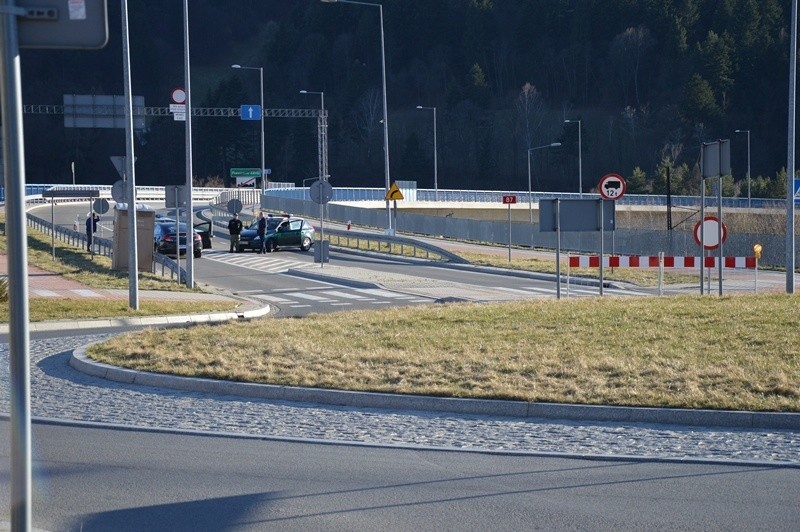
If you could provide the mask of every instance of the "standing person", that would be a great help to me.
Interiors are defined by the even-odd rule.
[[[238,252],[238,247],[240,239],[240,234],[242,230],[243,226],[241,221],[238,216],[238,213],[234,213],[233,218],[229,221],[228,225],[228,229],[230,234],[230,253]]]
[[[86,223],[85,221],[87,240],[87,251],[92,251],[93,238],[93,234],[97,231],[97,225],[100,220],[100,216],[93,212],[90,212],[87,216]]]
[[[266,235],[267,221],[262,210],[259,214],[257,226],[257,234],[260,240],[260,251],[257,253],[265,253],[266,249]]]

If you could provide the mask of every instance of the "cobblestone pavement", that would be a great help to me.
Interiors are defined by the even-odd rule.
[[[759,462],[800,465],[800,431],[719,429],[643,424],[565,422],[404,411],[375,410],[270,401],[163,389],[124,384],[89,376],[72,369],[68,364],[71,351],[80,346],[106,337],[101,334],[30,341],[32,416],[150,427],[212,431],[278,437],[306,438],[397,445],[412,445],[480,450],[500,450],[545,453],[567,453],[586,456],[617,456]],[[0,412],[9,413],[9,353],[7,343],[0,346]]]

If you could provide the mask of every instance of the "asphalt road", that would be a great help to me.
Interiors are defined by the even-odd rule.
[[[442,530],[795,530],[800,517],[797,495],[800,470],[750,466],[667,463],[614,460],[604,461],[441,450],[375,447],[106,428],[87,428],[36,423],[33,428],[35,485],[33,507],[34,527],[59,531],[126,530]],[[0,516],[9,515],[8,450],[0,449]],[[0,420],[0,440],[8,441],[9,423]]]
[[[34,526],[50,530],[235,529],[403,530],[422,529],[466,530],[579,529],[795,530],[800,518],[796,495],[800,479],[799,469],[739,464],[665,462],[616,458],[584,460],[578,458],[355,445],[326,444],[315,440],[291,441],[261,436],[253,439],[215,435],[44,425],[34,425]],[[295,293],[338,292],[353,295],[360,289],[298,278],[274,271],[261,273],[251,265],[233,265],[210,254],[199,262],[221,280],[233,278],[254,297],[285,297]],[[9,449],[0,446],[0,504],[8,504]],[[190,395],[174,398],[199,426],[203,426],[204,410]],[[109,401],[112,386],[97,386],[97,406],[119,409],[142,407]],[[229,402],[228,421],[247,405],[228,398],[216,401],[222,411]],[[287,251],[277,254],[312,268],[311,255]],[[37,362],[50,378],[64,370],[50,366],[60,355]],[[405,417],[395,412],[387,418],[398,418],[396,441],[404,441]],[[332,303],[312,299],[309,308],[334,308]],[[0,420],[0,441],[8,441],[8,423]],[[284,302],[283,307],[299,314],[310,311]],[[0,523],[9,513],[8,506],[0,506]],[[361,264],[373,264],[371,259],[349,258]],[[68,385],[84,387],[83,376]],[[502,422],[494,430],[505,433],[509,428]],[[61,408],[86,409],[66,403]],[[276,404],[278,410],[299,408]],[[164,421],[157,426],[178,426]]]

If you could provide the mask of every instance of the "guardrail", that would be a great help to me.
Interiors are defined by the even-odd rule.
[[[341,250],[353,250],[366,251],[434,261],[442,261],[456,263],[466,263],[470,262],[457,255],[432,244],[401,236],[391,236],[380,233],[357,232],[355,231],[335,229],[325,227],[324,236],[330,246],[339,248]],[[227,224],[231,214],[221,205],[213,205],[211,208],[214,227],[227,231]],[[246,227],[254,218],[245,214],[240,216]],[[321,232],[317,230],[316,235],[317,241],[322,237]]]
[[[462,190],[442,189],[435,191],[430,189],[413,189],[414,200],[418,202],[479,203],[491,203],[502,204],[502,197],[506,195],[516,195],[519,203],[536,202],[542,199],[580,199],[600,199],[599,194],[584,193],[582,197],[579,193],[547,192],[503,191]],[[385,188],[362,188],[334,187],[331,202],[385,201]],[[620,205],[655,206],[667,207],[667,197],[663,195],[628,194],[615,201]],[[296,188],[271,188],[266,191],[267,195],[310,201],[309,187]],[[785,199],[770,199],[752,198],[750,202],[753,209],[785,209]],[[700,196],[671,196],[672,207],[699,208]],[[723,197],[722,202],[724,208],[748,208],[748,198]],[[716,197],[706,197],[707,206],[717,206]]]
[[[61,242],[83,249],[87,249],[87,233],[58,225],[28,213],[27,215],[28,225],[41,232],[53,235]],[[187,273],[184,268],[178,266],[176,261],[162,254],[154,252],[150,273],[159,274],[159,265],[161,276],[183,281],[187,278]],[[95,235],[92,242],[94,253],[111,258],[113,253],[113,240],[100,237]]]

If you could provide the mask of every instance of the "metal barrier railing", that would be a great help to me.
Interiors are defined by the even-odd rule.
[[[57,225],[28,213],[27,218],[29,226],[41,232],[53,235],[60,241],[72,246],[87,249],[87,234],[83,232]],[[159,274],[165,278],[186,280],[187,276],[186,270],[178,265],[176,261],[155,251],[150,271],[155,274]],[[92,241],[93,252],[111,258],[113,253],[113,241],[109,239],[95,236]]]
[[[335,229],[325,227],[324,236],[330,246],[337,247],[343,250],[352,250],[367,251],[435,261],[441,261],[457,263],[469,263],[459,256],[437,246],[410,238],[399,236],[391,236],[380,233],[357,232],[355,231]],[[231,214],[220,204],[211,206],[213,226],[227,231],[227,224]],[[246,227],[253,221],[246,215],[239,215]],[[317,240],[322,236],[319,230],[316,234]]]

